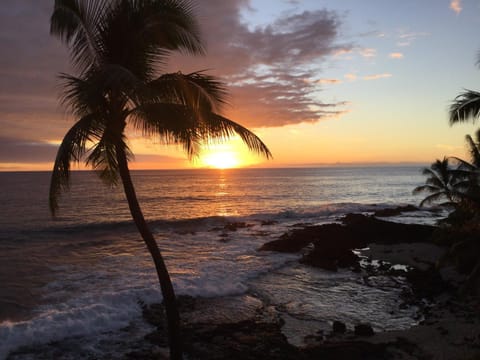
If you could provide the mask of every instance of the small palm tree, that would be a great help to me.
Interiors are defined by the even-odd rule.
[[[456,183],[456,187],[462,195],[464,202],[474,206],[480,205],[480,186],[479,182],[480,168],[480,128],[475,135],[475,141],[469,134],[465,137],[470,157],[469,161],[456,157],[449,158],[458,163],[457,168],[451,170],[452,175],[459,180]]]
[[[191,54],[201,54],[203,50],[191,4],[185,0],[56,0],[51,18],[51,33],[65,42],[69,49],[76,75],[61,74],[64,87],[62,101],[77,120],[73,126],[66,134],[59,148],[55,161],[51,180],[49,201],[52,215],[58,210],[58,198],[62,191],[68,190],[71,163],[85,160],[108,185],[116,185],[121,180],[133,219],[154,261],[164,300],[168,322],[170,354],[172,359],[182,359],[182,353],[179,317],[174,290],[165,264],[156,242],[145,220],[136,196],[128,165],[132,155],[127,144],[127,124],[147,136],[154,136],[166,144],[181,144],[190,157],[197,155],[202,141],[225,139],[235,134],[239,135],[250,149],[269,158],[271,153],[261,140],[246,128],[217,114],[225,100],[226,89],[218,80],[201,72],[187,74],[177,73],[161,74],[161,70],[172,51],[181,51]]]
[[[456,202],[458,195],[455,187],[456,185],[456,180],[451,171],[448,158],[444,157],[442,161],[438,159],[433,163],[431,164],[430,168],[424,168],[422,172],[427,177],[425,185],[416,187],[413,191],[414,194],[423,193],[425,192],[430,194],[421,201],[420,206],[422,206],[438,202],[438,201],[447,200],[441,203],[442,206],[453,206]]]

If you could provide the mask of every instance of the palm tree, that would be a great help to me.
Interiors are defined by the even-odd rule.
[[[450,107],[449,114],[449,121],[451,125],[461,122],[465,122],[470,120],[474,122],[480,117],[480,92],[475,91],[466,89],[465,91],[456,97]]]
[[[116,185],[121,180],[133,219],[154,261],[165,305],[168,327],[171,359],[182,359],[179,315],[174,290],[165,264],[156,242],[145,220],[136,196],[128,165],[132,155],[127,143],[127,125],[147,136],[154,136],[165,144],[181,144],[190,157],[197,156],[202,141],[221,141],[235,134],[241,137],[250,149],[270,159],[271,153],[262,141],[245,127],[217,114],[225,102],[226,88],[216,79],[201,72],[188,74],[178,73],[161,74],[161,70],[172,51],[182,51],[189,54],[202,54],[203,50],[197,23],[192,12],[192,6],[187,0],[56,0],[51,18],[51,34],[60,38],[69,47],[71,59],[76,75],[61,74],[63,89],[62,102],[76,118],[76,122],[66,134],[58,150],[51,179],[49,202],[52,215],[58,210],[58,196],[69,188],[70,170],[71,163],[85,160],[86,164],[92,167],[107,185]]]
[[[470,203],[470,205],[480,205],[480,188],[479,184],[480,162],[480,128],[475,135],[475,141],[470,134],[465,136],[465,137],[470,157],[469,161],[456,157],[450,157],[458,164],[457,168],[451,170],[452,175],[459,180],[456,184],[457,189],[461,192],[465,203]]]
[[[437,202],[446,199],[447,201],[439,204],[443,206],[451,206],[455,204],[457,199],[458,194],[455,187],[456,185],[456,180],[451,171],[448,158],[444,157],[442,161],[438,159],[433,163],[431,164],[430,168],[424,168],[422,172],[427,177],[425,185],[416,187],[413,191],[414,194],[425,192],[430,194],[421,201],[420,206]]]

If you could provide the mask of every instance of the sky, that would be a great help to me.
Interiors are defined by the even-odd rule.
[[[480,90],[480,68],[477,64],[480,48],[477,31],[480,24],[480,0],[204,0],[198,1],[195,9],[207,50],[206,56],[194,57],[172,54],[166,72],[206,70],[226,82],[229,92],[229,102],[222,114],[254,131],[272,151],[273,159],[267,160],[248,152],[239,139],[206,147],[199,158],[189,160],[180,147],[163,145],[154,139],[143,139],[140,133],[129,132],[130,145],[136,155],[131,165],[133,169],[236,166],[276,167],[339,164],[421,163],[426,165],[443,156],[467,157],[464,140],[465,134],[473,134],[480,124],[448,125],[448,109],[453,99],[464,89]],[[0,130],[0,171],[33,170],[51,170],[59,142],[75,120],[59,104],[60,87],[57,75],[61,72],[71,72],[67,50],[58,40],[49,35],[49,20],[54,0],[2,0],[0,11]]]

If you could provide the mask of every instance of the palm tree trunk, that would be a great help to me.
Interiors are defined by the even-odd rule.
[[[170,277],[162,256],[157,244],[144,218],[142,211],[138,202],[132,180],[129,171],[127,158],[124,150],[122,146],[116,146],[116,152],[119,169],[120,174],[132,217],[154,261],[161,289],[165,306],[168,326],[168,331],[170,351],[170,359],[175,360],[182,359],[182,344],[180,330],[180,319],[176,301],[176,298]]]

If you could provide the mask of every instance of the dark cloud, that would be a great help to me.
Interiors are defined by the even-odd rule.
[[[26,138],[36,136],[38,140],[52,139],[56,138],[66,130],[69,124],[65,122],[59,122],[59,108],[57,98],[57,85],[56,74],[67,69],[68,58],[66,51],[57,40],[49,36],[49,18],[53,5],[53,1],[47,0],[3,0],[0,12],[0,46],[2,53],[0,60],[0,122],[3,136]]]
[[[21,140],[5,137],[0,137],[0,162],[13,163],[45,163],[53,161],[55,158],[58,147],[57,145],[53,145],[45,142],[40,142],[36,140]]]

